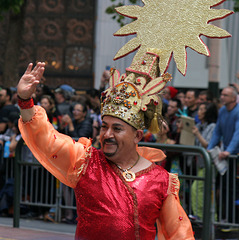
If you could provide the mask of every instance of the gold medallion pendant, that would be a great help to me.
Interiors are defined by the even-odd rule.
[[[134,172],[128,171],[127,170],[122,173],[122,174],[124,178],[127,182],[131,182],[135,180],[136,177]]]
[[[140,156],[138,153],[138,158],[133,165],[127,168],[128,169],[123,169],[123,168],[116,164],[115,164],[122,172],[122,174],[124,178],[127,182],[130,182],[134,181],[136,177],[134,172],[130,171],[129,170],[133,168],[138,162],[140,158]]]

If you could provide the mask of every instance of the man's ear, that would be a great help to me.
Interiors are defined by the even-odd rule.
[[[140,129],[136,130],[135,143],[136,144],[141,141],[141,140],[143,137],[143,130],[138,130]]]

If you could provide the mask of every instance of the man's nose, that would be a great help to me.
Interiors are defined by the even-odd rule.
[[[108,128],[104,135],[105,135],[105,138],[111,138],[113,136],[113,132],[111,128]]]

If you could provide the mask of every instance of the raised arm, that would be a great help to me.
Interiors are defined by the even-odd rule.
[[[32,96],[36,89],[37,84],[39,83],[43,75],[45,68],[45,63],[43,62],[38,62],[36,66],[33,69],[33,65],[31,62],[28,66],[24,74],[21,78],[18,84],[17,89],[18,96],[22,102],[31,99]],[[35,113],[35,109],[33,105],[32,107],[24,109],[20,108],[22,119],[25,123],[25,121],[30,121]]]
[[[39,106],[34,106],[33,100],[31,99],[32,95],[35,91],[37,85],[43,74],[45,63],[38,63],[32,70],[32,64],[29,65],[26,71],[20,80],[18,85],[19,105],[21,109],[21,116],[19,120],[19,127],[22,137],[29,148],[39,162],[50,172],[63,183],[71,187],[75,187],[81,175],[83,169],[91,151],[91,141],[88,139],[81,138],[77,143],[69,136],[62,134],[55,130],[52,124],[48,120],[45,110]]]

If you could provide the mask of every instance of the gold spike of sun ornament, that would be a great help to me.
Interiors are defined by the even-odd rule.
[[[228,32],[209,23],[212,21],[223,18],[233,13],[234,12],[226,9],[211,9],[225,1],[226,0],[142,0],[144,7],[132,5],[119,7],[115,10],[120,14],[136,20],[129,24],[125,25],[114,34],[116,36],[123,36],[137,34],[137,36],[124,45],[117,53],[113,60],[118,59],[134,51],[138,50],[134,57],[133,62],[139,61],[146,52],[153,52],[159,56],[159,67],[161,74],[165,73],[170,61],[172,55],[179,71],[184,75],[186,74],[187,65],[186,62],[187,57],[186,48],[187,46],[201,54],[208,56],[210,56],[210,53],[207,47],[200,37],[202,35],[213,38],[224,38],[232,36]]]
[[[162,103],[159,94],[171,79],[171,74],[166,73],[166,71],[172,55],[179,71],[184,75],[186,74],[186,46],[209,57],[210,53],[207,47],[200,38],[201,35],[216,38],[223,38],[232,36],[228,32],[220,28],[210,24],[211,21],[223,18],[233,13],[232,11],[223,9],[212,9],[210,8],[224,2],[224,0],[142,0],[144,6],[137,6],[133,5],[116,8],[117,12],[125,16],[135,19],[131,24],[126,25],[117,31],[114,35],[119,36],[132,35],[137,34],[137,36],[124,45],[118,52],[113,60],[115,60],[137,50],[131,65],[121,77],[117,69],[112,69],[108,89],[104,91],[103,95],[105,98],[102,103],[102,116],[106,115],[117,116],[137,129],[147,129],[154,133],[158,132],[159,128]],[[145,122],[146,117],[151,120]],[[147,115],[151,112],[153,116]]]

